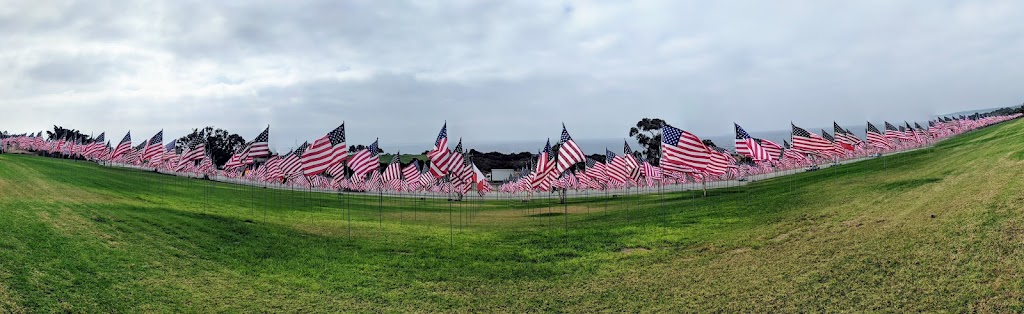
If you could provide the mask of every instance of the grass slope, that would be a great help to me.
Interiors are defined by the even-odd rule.
[[[692,193],[572,200],[565,208],[546,198],[524,203],[506,199],[456,205],[442,200],[395,199],[376,196],[334,196],[216,184],[130,170],[105,168],[89,163],[0,154],[0,309],[12,312],[38,311],[103,312],[173,311],[319,312],[440,311],[481,312],[565,311],[755,312],[774,311],[1024,311],[1024,220],[1024,188],[1020,180],[1024,163],[1024,122],[1016,121],[971,133],[927,149],[755,183],[746,187],[716,190],[704,199]]]

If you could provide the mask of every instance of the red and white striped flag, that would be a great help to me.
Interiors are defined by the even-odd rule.
[[[156,134],[148,141],[141,159],[141,161],[150,161],[157,160],[162,157],[164,151],[163,140],[163,131],[161,130]]]
[[[792,130],[792,134],[793,148],[798,150],[811,151],[821,151],[832,150],[833,146],[831,142],[816,134],[809,132],[804,129],[791,124]]]
[[[771,160],[769,153],[753,138],[741,127],[738,124],[734,123],[735,135],[735,148],[737,153],[749,157],[754,161],[767,161]]]
[[[706,171],[711,161],[711,152],[706,145],[704,145],[698,137],[690,133],[666,124],[662,130],[662,153],[660,164],[664,170],[681,172]]]
[[[323,137],[317,140],[305,151],[301,157],[301,161],[304,174],[309,175],[315,175],[323,173],[330,167],[343,162],[347,155],[347,151],[345,135],[344,123]]]
[[[378,155],[378,141],[376,140],[369,147],[358,152],[352,156],[349,162],[349,168],[353,170],[353,176],[358,177],[364,176],[371,171],[378,172],[374,170],[380,169],[379,168],[380,163]]]
[[[451,155],[447,147],[448,141],[446,123],[445,123],[439,133],[433,149],[427,153],[430,163],[429,172],[436,178],[444,177],[448,172],[449,168],[450,156]]]
[[[560,140],[560,145],[557,157],[557,166],[555,169],[555,173],[562,173],[567,169],[576,164],[584,161],[585,157],[583,152],[580,148],[570,136],[563,123],[563,129]]]

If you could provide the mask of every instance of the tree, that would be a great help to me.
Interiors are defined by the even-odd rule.
[[[46,131],[47,137],[50,140],[58,140],[63,139],[67,141],[72,142],[84,143],[92,140],[92,136],[83,134],[80,131],[72,129],[67,129],[60,126],[54,125],[53,127],[53,131]]]
[[[354,153],[368,148],[368,146],[367,146],[359,144],[357,145],[350,146],[349,145],[348,150],[350,153]],[[377,148],[377,153],[379,154],[384,152],[384,151],[379,145]]]
[[[632,127],[629,132],[629,136],[635,138],[644,151],[642,153],[647,159],[656,161],[660,159],[660,145],[662,138],[662,126],[666,123],[661,118],[644,118],[637,122],[635,127]]]
[[[221,166],[227,162],[234,153],[243,148],[246,142],[244,138],[237,134],[230,133],[229,131],[222,129],[215,129],[211,125],[201,129],[193,129],[192,133],[177,139],[176,146],[183,150],[191,147],[195,143],[206,143],[207,151],[215,165]]]

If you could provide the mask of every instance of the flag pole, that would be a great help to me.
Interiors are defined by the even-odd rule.
[[[448,194],[449,215],[450,235],[450,246],[453,246],[454,242],[454,228],[452,199],[451,195],[451,191],[449,190],[447,194]]]

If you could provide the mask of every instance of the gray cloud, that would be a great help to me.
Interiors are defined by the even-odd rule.
[[[557,136],[563,121],[576,138],[620,138],[639,117],[660,117],[703,136],[727,134],[735,120],[749,131],[785,129],[790,121],[803,125],[860,125],[866,120],[922,121],[932,114],[1020,103],[1019,86],[1024,74],[1014,60],[1024,52],[1024,3],[996,1],[894,3],[890,1],[765,3],[749,1],[551,2],[480,1],[451,2],[305,1],[300,3],[168,1],[138,3],[69,1],[55,4],[21,1],[0,8],[1,45],[0,58],[0,128],[23,133],[56,124],[118,135],[130,129],[140,140],[163,128],[169,134],[181,134],[193,127],[216,125],[252,137],[270,123],[273,146],[281,150],[316,138],[345,120],[352,143],[367,143],[380,136],[383,146],[421,143],[427,149],[443,121],[448,121],[452,137],[465,137],[467,144],[509,140],[537,141]]]

